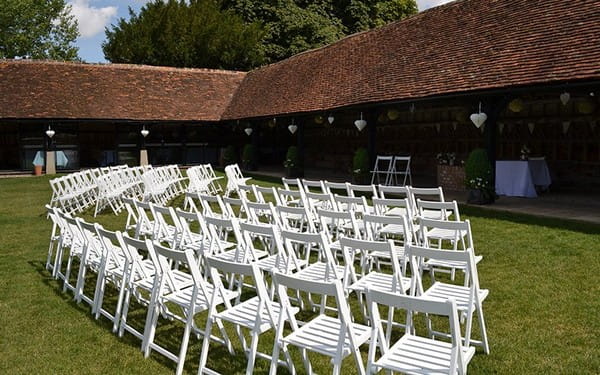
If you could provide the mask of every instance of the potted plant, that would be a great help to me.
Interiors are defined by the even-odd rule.
[[[244,170],[253,171],[257,169],[257,156],[256,147],[251,144],[245,144],[242,155],[242,162]]]
[[[237,157],[234,145],[230,145],[225,148],[225,150],[223,154],[223,160],[224,166],[225,166],[236,163],[237,161]]]
[[[286,177],[291,178],[295,178],[303,176],[302,166],[300,160],[298,149],[296,146],[290,146],[287,151],[286,158],[283,164],[286,169]]]
[[[480,148],[474,150],[470,153],[465,165],[466,186],[469,191],[468,201],[466,202],[476,204],[488,204],[493,202],[495,198],[495,189],[492,183],[492,167],[485,150]]]
[[[361,147],[355,151],[353,159],[353,165],[352,170],[353,182],[357,184],[367,184],[369,181],[370,170],[369,169],[369,158],[368,151],[364,148]]]

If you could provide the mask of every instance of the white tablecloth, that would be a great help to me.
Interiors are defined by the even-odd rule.
[[[524,197],[528,197],[532,198],[537,197],[535,186],[540,186],[547,189],[551,183],[550,174],[545,160],[540,160],[522,161],[496,161],[496,179],[495,186],[497,195]]]

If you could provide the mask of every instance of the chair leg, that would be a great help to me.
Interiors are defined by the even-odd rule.
[[[206,366],[207,359],[210,342],[210,338],[212,330],[213,319],[210,316],[207,321],[205,332],[203,339],[200,357],[198,373],[200,375],[203,373]]]
[[[482,308],[481,304],[478,304],[477,309],[478,318],[480,327],[482,341],[485,354],[490,354],[490,350],[488,340],[486,326],[484,319],[483,311]]]
[[[194,315],[192,310],[189,310],[184,331],[184,335],[182,339],[176,372],[177,375],[181,375],[183,371],[183,366],[184,368],[186,354],[189,342],[190,333],[193,322],[193,317]]]
[[[246,372],[247,375],[251,375],[253,372],[255,360],[257,349],[259,338],[259,332],[255,331],[252,331],[252,337],[250,346],[250,350],[247,357],[248,361],[247,365]]]

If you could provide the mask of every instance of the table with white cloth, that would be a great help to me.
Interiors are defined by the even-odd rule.
[[[545,160],[504,160],[496,162],[496,175],[495,188],[498,195],[525,197],[533,198],[537,197],[536,186],[540,187],[544,190],[550,186],[551,182],[550,174]]]

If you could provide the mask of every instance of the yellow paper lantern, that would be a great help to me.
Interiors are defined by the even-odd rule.
[[[514,99],[509,103],[508,107],[512,112],[517,113],[521,112],[523,109],[523,102],[521,99],[517,98],[518,99]]]
[[[319,115],[315,116],[314,120],[316,124],[323,124],[324,120],[323,116]]]
[[[387,113],[387,117],[391,120],[395,120],[399,118],[399,111],[395,109],[389,109]]]
[[[592,101],[588,100],[585,100],[577,102],[577,111],[582,114],[589,114],[593,113],[595,109],[595,105]]]

